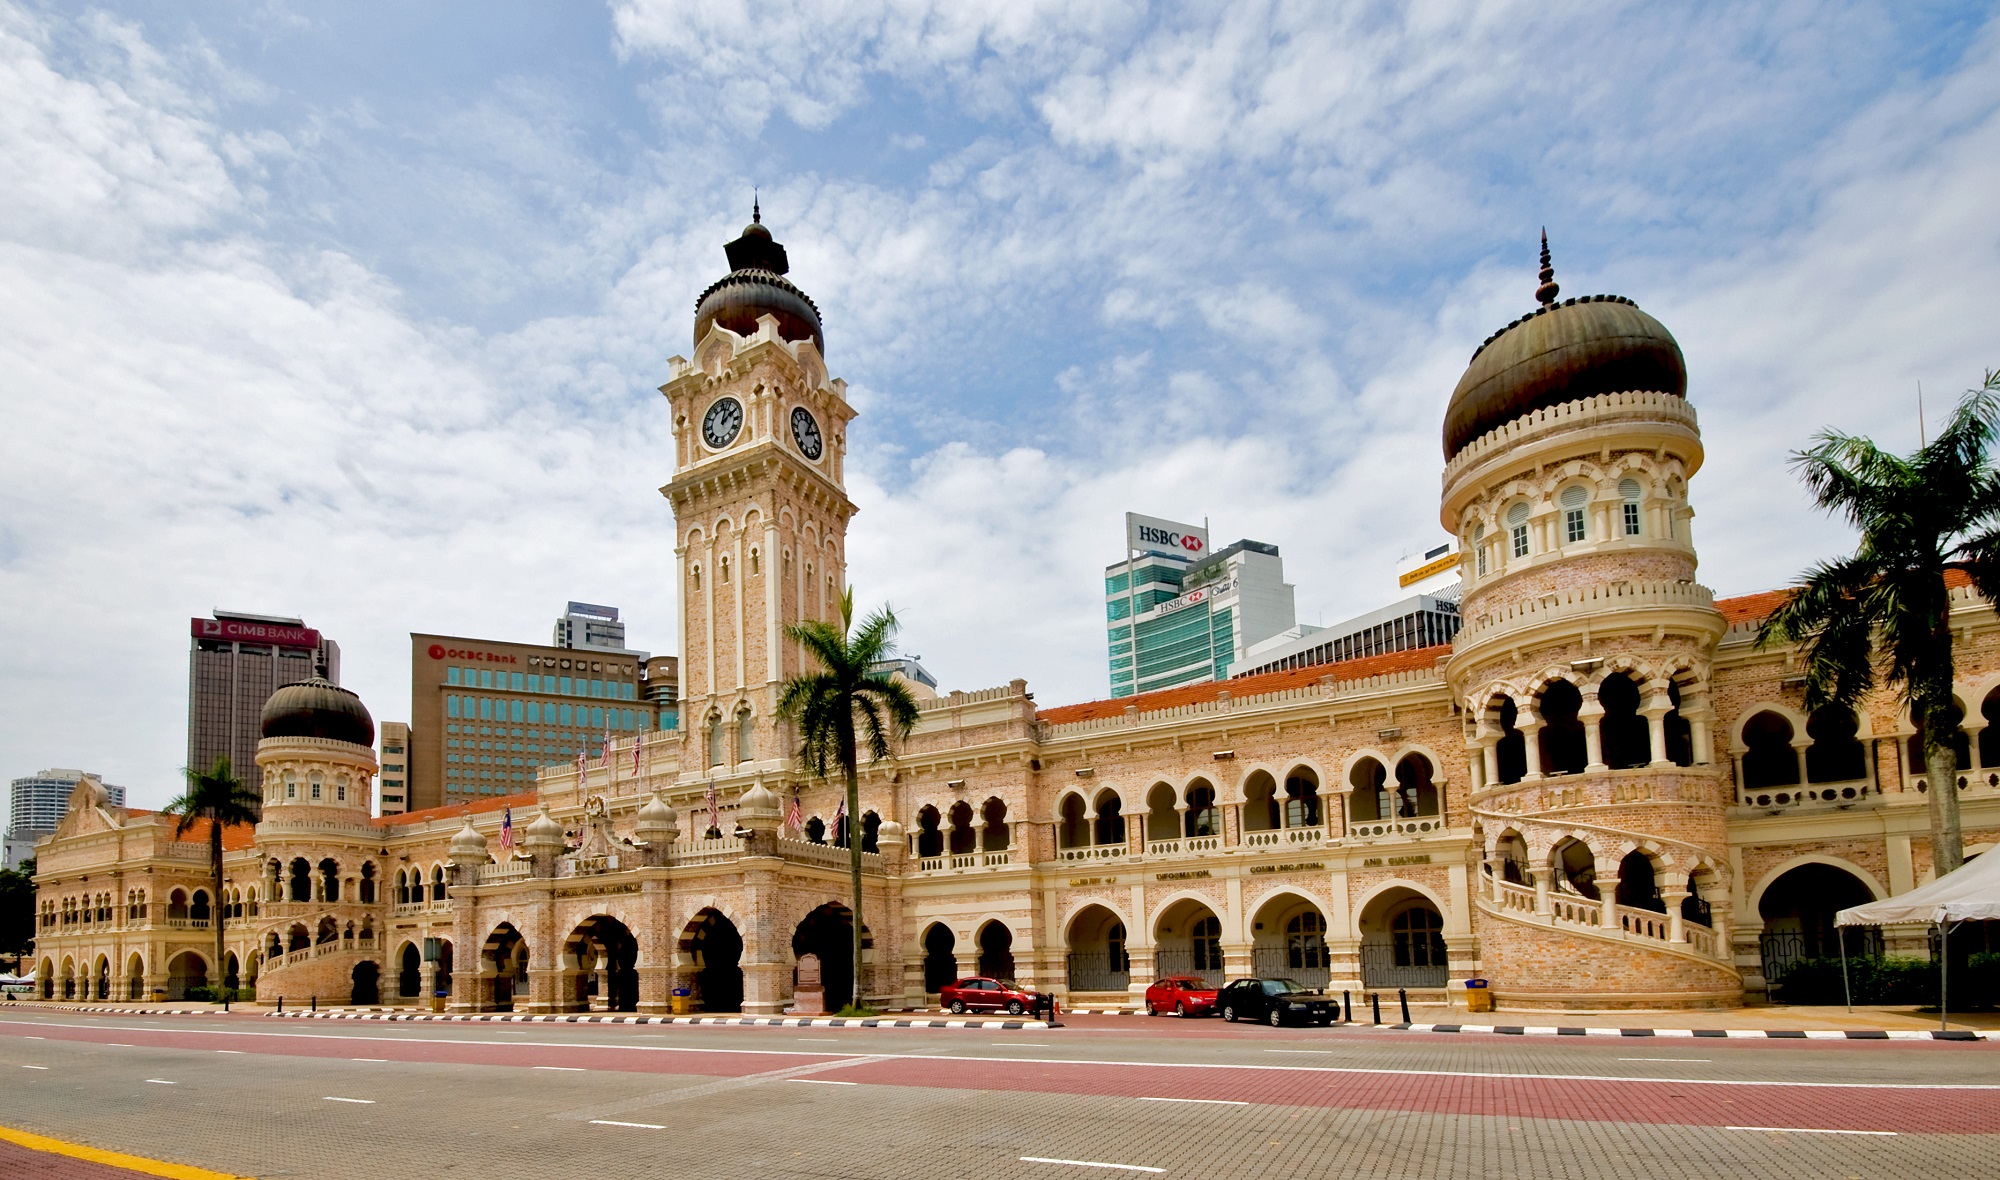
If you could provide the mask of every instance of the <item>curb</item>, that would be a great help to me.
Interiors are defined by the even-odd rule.
[[[1724,1039],[1960,1041],[2000,1040],[2000,1030],[1892,1030],[1870,1029],[1844,1030],[1720,1029],[1621,1028],[1573,1026],[1532,1026],[1398,1023],[1379,1026],[1382,1030],[1436,1033],[1478,1033],[1509,1036],[1562,1036]],[[1370,1028],[1378,1026],[1347,1025],[1348,1028]]]
[[[1060,1023],[1031,1020],[923,1019],[898,1018],[670,1016],[568,1014],[344,1012],[331,1010],[322,1012],[302,1011],[264,1014],[270,1017],[288,1019],[323,1019],[425,1022],[585,1023],[592,1024],[737,1026],[819,1028],[864,1027],[1042,1030],[1061,1027]]]

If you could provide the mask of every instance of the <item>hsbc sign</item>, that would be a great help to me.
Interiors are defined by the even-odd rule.
[[[1126,517],[1129,550],[1173,555],[1188,558],[1198,558],[1206,554],[1208,546],[1208,530],[1204,527],[1127,512]]]

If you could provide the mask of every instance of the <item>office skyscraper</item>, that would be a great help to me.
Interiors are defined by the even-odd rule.
[[[254,780],[255,752],[260,737],[259,720],[264,703],[275,689],[318,675],[337,684],[339,677],[339,646],[297,619],[215,610],[212,617],[191,619],[188,746],[187,767],[207,771],[219,756],[227,756],[238,779]]]

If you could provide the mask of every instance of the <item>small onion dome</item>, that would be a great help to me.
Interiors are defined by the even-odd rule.
[[[260,718],[261,737],[306,737],[330,739],[364,746],[374,745],[375,729],[371,715],[355,693],[318,676],[279,688],[265,702]]]
[[[678,833],[678,814],[663,798],[658,791],[654,791],[650,800],[638,811],[634,830],[637,837],[648,843],[670,843]]]
[[[888,820],[881,823],[877,829],[877,847],[902,847],[905,829],[903,825],[893,820]]]
[[[761,782],[756,782],[739,798],[738,817],[743,820],[758,819],[778,819],[782,813],[782,804],[778,795],[764,786]]]
[[[823,335],[817,306],[807,295],[783,277],[789,269],[786,252],[761,223],[760,212],[753,211],[753,221],[738,238],[724,246],[732,271],[708,287],[697,301],[694,341],[697,348],[714,322],[744,337],[757,333],[759,316],[770,314],[778,320],[780,336],[793,343],[810,338],[824,355]]]
[[[527,827],[522,842],[524,848],[550,847],[561,848],[565,842],[565,834],[562,825],[551,817],[546,806],[542,805],[536,818]]]
[[[1664,326],[1623,296],[1597,295],[1555,302],[1558,291],[1544,238],[1537,309],[1505,326],[1481,344],[1455,389],[1444,418],[1443,447],[1447,462],[1474,440],[1533,411],[1615,392],[1662,392],[1685,398],[1686,372],[1682,350]]]
[[[450,839],[449,854],[453,861],[470,860],[482,863],[487,859],[488,853],[487,841],[475,828],[469,814],[464,817],[463,827]]]

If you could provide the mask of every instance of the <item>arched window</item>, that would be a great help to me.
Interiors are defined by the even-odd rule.
[[[754,745],[755,729],[752,714],[747,708],[736,713],[736,727],[737,763],[753,761],[754,756]]]
[[[1349,808],[1351,821],[1368,822],[1391,818],[1394,805],[1386,786],[1388,778],[1386,768],[1374,758],[1363,758],[1355,764],[1349,774],[1352,791]]]
[[[940,829],[941,819],[939,812],[934,806],[927,805],[918,812],[917,855],[921,858],[935,858],[943,855],[943,834]],[[1077,812],[1081,816],[1081,801],[1078,800]],[[1071,846],[1065,842],[1064,847]]]
[[[447,896],[446,883],[442,866],[434,866],[432,870],[431,900],[435,902],[446,900]]]
[[[1086,814],[1088,808],[1082,797],[1070,792],[1060,799],[1057,809],[1056,837],[1059,848],[1068,849],[1088,846],[1091,842],[1090,824]]]
[[[1499,697],[1497,722],[1501,735],[1495,746],[1497,778],[1500,784],[1518,783],[1526,776],[1525,735],[1517,726],[1518,709],[1511,697]]]
[[[1766,709],[1755,714],[1744,723],[1742,734],[1745,749],[1741,759],[1746,789],[1759,789],[1796,785],[1800,782],[1798,756],[1790,743],[1794,733],[1792,723],[1781,714]]]
[[[1488,559],[1485,540],[1485,531],[1483,523],[1474,525],[1472,536],[1472,544],[1475,554],[1475,563],[1476,575],[1480,577],[1486,576],[1488,571]]]
[[[879,851],[878,839],[881,820],[878,814],[872,810],[864,813],[862,823],[862,839],[861,850],[865,853],[875,853]]]
[[[1583,541],[1587,538],[1586,510],[1590,492],[1583,486],[1572,486],[1561,492],[1560,501],[1565,544],[1575,544]]]
[[[754,577],[759,575],[760,571],[760,557],[758,549],[753,547],[749,552],[749,574]]]
[[[1116,793],[1107,789],[1100,793],[1096,801],[1096,818],[1094,826],[1094,843],[1101,845],[1123,844],[1126,839],[1126,827],[1122,813],[1122,801]]]
[[[1400,760],[1396,768],[1397,788],[1395,802],[1395,818],[1414,818],[1439,815],[1438,793],[1434,781],[1434,772],[1429,760],[1420,754],[1410,753]]]
[[[803,832],[807,841],[817,844],[824,844],[826,824],[818,817],[814,816],[806,822]]]
[[[1220,922],[1214,915],[1207,915],[1195,921],[1190,928],[1190,932],[1195,972],[1223,970],[1223,959],[1220,944]]]
[[[1511,558],[1517,560],[1527,557],[1529,552],[1528,525],[1530,509],[1527,503],[1519,502],[1510,507],[1506,516]]]
[[[722,720],[719,713],[711,713],[707,723],[706,743],[707,751],[707,765],[712,766],[724,765],[724,737],[722,729]]]
[[[1628,769],[1646,766],[1651,760],[1650,731],[1646,718],[1639,713],[1641,703],[1639,686],[1630,676],[1615,672],[1606,676],[1598,687],[1597,696],[1604,713],[1600,720],[1600,744],[1603,762],[1612,769]]]
[[[1393,918],[1391,924],[1395,964],[1400,967],[1447,967],[1447,952],[1442,935],[1442,919],[1438,911],[1426,904],[1405,909]]]
[[[1205,782],[1199,781],[1188,789],[1186,798],[1188,805],[1185,820],[1185,833],[1188,838],[1222,835],[1222,825],[1219,811],[1215,804],[1216,795],[1213,787]]]
[[[695,592],[699,592],[702,588],[702,576],[700,564],[695,564],[690,567],[690,573],[692,588]]]
[[[322,859],[319,865],[321,880],[321,891],[323,899],[328,902],[338,902],[340,898],[340,885],[338,865],[332,858]]]
[[[1280,827],[1282,822],[1275,782],[1267,772],[1257,771],[1243,785],[1244,802],[1241,809],[1242,828],[1247,832],[1265,831]]]
[[[1538,700],[1538,711],[1544,723],[1538,735],[1543,773],[1551,775],[1581,773],[1585,768],[1587,757],[1583,725],[1579,715],[1582,697],[1575,685],[1559,678],[1545,686]]]
[[[290,900],[294,902],[311,902],[312,896],[311,865],[302,857],[293,859],[290,866]]]
[[[1284,824],[1287,828],[1316,827],[1322,822],[1318,783],[1310,771],[1299,770],[1288,776],[1285,783]]]
[[[1007,807],[1003,801],[995,797],[987,800],[982,808],[982,816],[985,822],[981,839],[982,851],[988,852],[1004,850],[1010,848],[1010,828],[1006,819]]]
[[[959,800],[951,806],[948,815],[949,827],[947,849],[951,855],[968,855],[975,851],[976,838],[972,825],[972,810],[969,804]]]
[[[1642,531],[1640,509],[1643,490],[1641,485],[1636,479],[1626,478],[1619,483],[1618,488],[1621,501],[1621,522],[1623,535],[1629,537],[1641,536]]]
[[[372,862],[365,862],[361,870],[361,879],[359,885],[359,901],[364,904],[373,904],[376,900],[376,868]],[[253,903],[254,908],[254,892]]]
[[[1813,712],[1807,722],[1807,735],[1813,740],[1806,752],[1807,778],[1810,783],[1844,782],[1865,779],[1867,775],[1866,750],[1857,738],[1858,724],[1851,710],[1837,704],[1828,704]]]
[[[721,555],[718,560],[718,584],[727,585],[730,581],[730,562],[727,555]]]
[[[1316,910],[1307,910],[1291,918],[1286,925],[1286,944],[1287,966],[1296,969],[1322,969],[1329,966],[1330,961],[1325,941],[1326,923],[1324,917]]]

